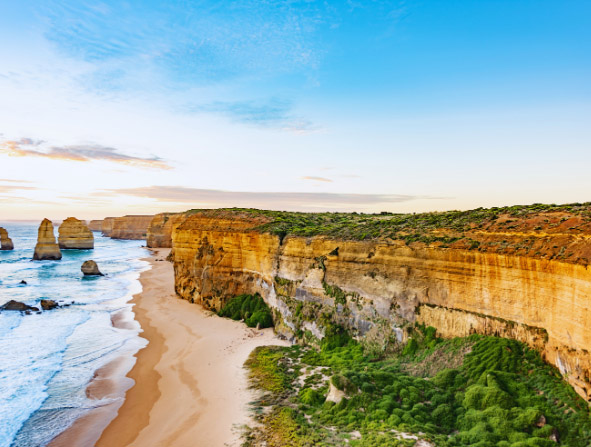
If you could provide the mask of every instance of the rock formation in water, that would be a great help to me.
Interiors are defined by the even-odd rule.
[[[102,231],[103,220],[91,220],[88,225],[88,228],[92,231]]]
[[[40,302],[40,304],[43,310],[51,310],[55,308],[59,307],[59,304],[53,300],[42,299]]]
[[[59,260],[63,257],[55,238],[52,221],[45,219],[41,223],[38,232],[38,238],[34,253],[33,260]]]
[[[82,264],[81,269],[81,270],[85,276],[103,276],[98,267],[98,266],[95,261],[91,260],[87,260]]]
[[[84,222],[73,217],[69,217],[63,221],[58,230],[59,234],[58,240],[60,249],[94,249],[94,238],[93,234],[85,224]]]
[[[185,213],[161,213],[154,216],[147,230],[147,246],[151,248],[172,248],[172,232],[174,227],[181,222],[185,215]]]
[[[13,250],[14,246],[12,240],[8,237],[8,233],[6,229],[0,227],[0,250]]]
[[[16,311],[25,312],[38,311],[40,310],[36,307],[30,306],[24,303],[13,300],[11,300],[4,304],[5,305],[0,306],[0,310],[7,311]]]
[[[359,337],[378,331],[404,340],[409,326],[416,322],[436,327],[440,334],[447,337],[464,336],[475,333],[515,338],[539,350],[548,362],[554,364],[582,397],[591,398],[591,275],[591,204],[547,210],[512,208],[436,214],[379,216],[347,215],[317,215],[307,230],[297,214],[275,217],[271,213],[213,210],[188,214],[173,228],[172,237],[176,292],[180,297],[216,310],[235,295],[259,293],[273,310],[277,330],[291,339],[305,333],[318,338],[324,337],[323,318],[345,327]],[[342,226],[339,220],[350,219],[360,224]],[[290,231],[316,234],[312,237],[294,235]],[[343,226],[336,234],[330,228]]]

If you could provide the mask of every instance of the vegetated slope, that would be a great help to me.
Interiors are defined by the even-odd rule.
[[[257,404],[259,427],[252,429],[247,436],[245,446],[278,446],[408,446],[547,447],[554,446],[585,447],[591,444],[591,420],[587,403],[562,381],[556,369],[544,363],[537,352],[514,340],[474,335],[469,337],[444,340],[435,336],[435,329],[418,326],[404,348],[378,359],[373,356],[371,349],[351,340],[337,328],[331,337],[326,338],[320,350],[299,346],[285,348],[261,347],[252,353],[247,363],[252,384],[263,393]]]

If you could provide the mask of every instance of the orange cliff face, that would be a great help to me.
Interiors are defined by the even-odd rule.
[[[88,225],[88,228],[92,231],[102,231],[102,228],[103,220],[91,220]]]
[[[152,215],[127,215],[120,217],[108,217],[102,220],[102,235],[115,239],[120,239],[139,240],[146,239],[148,227],[154,216]]]
[[[278,236],[256,230],[268,218],[228,211],[187,214],[172,230],[173,251],[176,292],[183,298],[217,310],[230,298],[243,293],[259,293],[274,310],[277,331],[289,337],[322,337],[327,322],[341,324],[361,338],[370,331],[384,331],[402,340],[406,337],[405,328],[416,321],[433,326],[445,337],[462,336],[476,333],[516,338],[539,350],[550,363],[555,364],[580,395],[591,399],[591,309],[591,269],[581,262],[591,243],[581,232],[574,235],[556,231],[556,239],[545,233],[542,246],[559,253],[554,242],[568,237],[568,257],[549,260],[548,251],[530,250],[519,255],[493,250],[469,250],[456,244],[455,248],[392,240],[355,241],[319,236],[314,237]],[[489,233],[482,229],[479,237],[494,247],[495,238],[506,241],[508,236],[492,229]],[[533,238],[530,231],[523,238]]]
[[[160,213],[153,217],[147,230],[147,246],[151,248],[172,248],[172,231],[175,226],[182,221],[185,215],[184,213]]]

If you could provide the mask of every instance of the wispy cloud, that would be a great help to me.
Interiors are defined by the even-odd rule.
[[[0,143],[0,152],[15,157],[41,157],[50,159],[83,162],[88,162],[94,160],[100,160],[140,167],[144,168],[163,169],[172,169],[168,163],[159,157],[151,157],[147,158],[128,155],[114,148],[95,144],[60,146],[51,146],[45,150],[41,147],[44,141],[23,138],[19,140],[8,140]]]
[[[290,192],[247,192],[192,188],[176,186],[151,186],[146,187],[119,189],[110,189],[95,194],[99,196],[109,196],[126,195],[156,200],[160,202],[179,203],[185,203],[203,207],[258,207],[276,209],[307,210],[340,210],[380,206],[387,207],[398,203],[421,199],[435,199],[433,197],[393,194],[365,194]]]
[[[39,188],[31,186],[15,185],[0,185],[0,194],[5,194],[11,192],[23,190],[38,190]]]
[[[304,176],[300,178],[303,180],[309,180],[314,181],[327,182],[331,183],[334,181],[331,179],[323,177],[311,176]]]

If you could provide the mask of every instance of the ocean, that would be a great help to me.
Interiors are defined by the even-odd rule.
[[[148,256],[144,241],[112,240],[94,232],[95,250],[62,250],[62,261],[31,261],[37,236],[38,224],[7,222],[0,222],[0,226],[6,228],[15,246],[14,251],[0,251],[0,305],[12,299],[39,307],[40,299],[51,299],[70,306],[28,315],[7,311],[0,312],[0,447],[29,447],[44,446],[81,416],[93,408],[112,402],[106,399],[102,401],[87,399],[86,387],[98,369],[121,355],[133,355],[147,342],[139,336],[140,328],[133,318],[129,301],[133,294],[140,292],[139,274],[150,266],[140,259]],[[105,276],[84,278],[79,266],[87,259],[94,259]],[[120,311],[130,323],[127,329],[114,328],[110,318]],[[27,281],[26,285],[19,284],[22,280]]]

